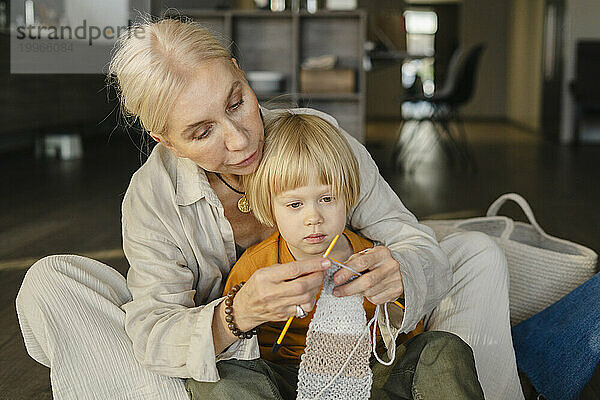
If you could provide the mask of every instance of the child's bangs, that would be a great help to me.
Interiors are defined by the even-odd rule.
[[[308,185],[310,179],[313,174],[317,176],[321,184],[331,186],[333,195],[339,197],[345,184],[345,175],[339,158],[332,151],[326,151],[332,147],[320,144],[321,140],[305,140],[307,141],[297,142],[291,146],[285,146],[279,154],[280,160],[277,166],[272,169],[269,182],[272,182],[272,194],[277,195],[283,192],[296,189],[296,188]]]

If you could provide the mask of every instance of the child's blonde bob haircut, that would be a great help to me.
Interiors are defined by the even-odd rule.
[[[265,122],[265,140],[262,160],[256,172],[244,177],[246,194],[256,218],[262,223],[268,226],[275,226],[272,203],[272,199],[280,193],[307,185],[311,174],[316,174],[322,184],[332,186],[332,195],[345,202],[347,212],[356,203],[360,190],[360,181],[358,163],[347,141],[333,125],[318,116],[283,112]]]

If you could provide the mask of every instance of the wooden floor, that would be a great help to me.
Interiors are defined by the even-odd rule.
[[[71,253],[87,255],[113,266],[123,273],[127,267],[120,248],[120,203],[131,175],[140,164],[139,151],[126,134],[116,132],[109,138],[107,134],[84,140],[85,157],[79,161],[36,160],[30,150],[1,155],[0,162],[5,178],[0,206],[0,399],[51,399],[49,370],[27,356],[18,326],[14,305],[15,297],[28,265],[48,254]],[[368,147],[380,167],[381,172],[409,209],[420,218],[483,215],[492,201],[504,192],[519,192],[530,202],[540,224],[549,233],[570,239],[600,251],[600,214],[596,211],[600,200],[600,147],[563,147],[541,141],[536,135],[502,123],[467,123],[467,132],[477,164],[477,172],[465,171],[458,166],[450,167],[437,147],[427,148],[425,152],[414,150],[417,157],[424,159],[412,173],[399,172],[389,166],[390,152],[397,123],[371,123],[368,127]],[[593,387],[587,387],[582,399],[600,398],[598,373]],[[516,207],[505,207],[507,215],[521,217]]]

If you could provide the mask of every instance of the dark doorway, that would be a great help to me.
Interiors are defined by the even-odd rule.
[[[563,72],[563,43],[565,0],[546,0],[544,14],[542,74],[543,81],[542,92],[541,128],[544,136],[553,141],[559,141],[560,135],[562,116]]]

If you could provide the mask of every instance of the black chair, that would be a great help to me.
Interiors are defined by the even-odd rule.
[[[452,164],[455,152],[464,164],[476,169],[475,161],[471,154],[466,135],[463,122],[459,114],[459,108],[468,103],[474,94],[477,71],[484,45],[479,44],[466,51],[458,49],[454,52],[449,65],[448,72],[444,85],[430,97],[420,96],[403,98],[403,120],[399,128],[392,153],[392,160],[395,166],[409,164],[410,158],[411,143],[418,139],[423,122],[429,122],[434,129],[435,138],[447,154],[449,160]],[[406,137],[400,138],[405,135],[404,130],[408,121],[416,122]],[[414,163],[411,167],[412,171],[418,163]],[[414,111],[404,112],[410,108]],[[452,126],[453,124],[456,128],[456,133]],[[421,111],[417,110],[421,106]]]

